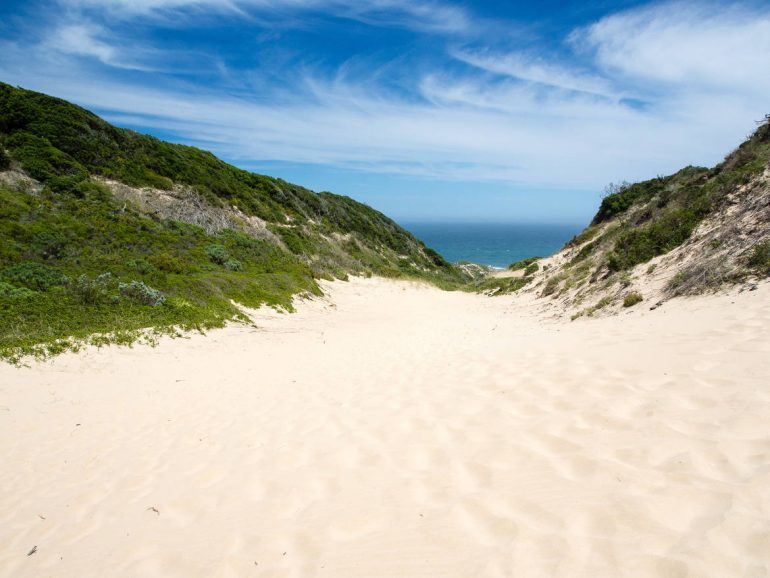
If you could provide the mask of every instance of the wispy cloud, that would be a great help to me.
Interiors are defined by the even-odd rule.
[[[444,33],[463,31],[469,24],[469,18],[465,10],[457,6],[443,3],[437,0],[217,0],[60,0],[64,5],[81,10],[96,10],[125,18],[154,16],[166,17],[184,12],[216,11],[221,14],[237,14],[246,15],[251,12],[267,18],[279,16],[288,12],[311,11],[383,26],[402,27]]]
[[[148,44],[146,40],[138,38],[128,39],[102,26],[86,20],[82,20],[76,23],[72,22],[58,24],[47,32],[40,43],[32,50],[33,54],[46,54],[58,61],[68,57],[91,59],[112,68],[153,73],[163,73],[184,74],[192,72],[200,74],[210,71],[221,70],[223,65],[215,56],[194,51],[186,51],[174,49],[160,49]]]
[[[144,53],[146,57],[146,49],[136,50],[125,50],[105,40],[109,35],[105,29],[91,23],[80,23],[78,24],[67,24],[60,26],[51,32],[50,36],[45,39],[42,45],[42,49],[47,49],[61,54],[93,58],[108,66],[126,69],[140,70],[149,72],[156,70],[152,67],[141,63]]]
[[[574,66],[569,67],[540,58],[535,58],[519,52],[497,54],[486,51],[481,52],[464,50],[453,50],[452,55],[459,60],[477,68],[499,75],[563,90],[586,93],[614,98],[619,96],[617,92],[606,78],[584,71],[576,70]]]

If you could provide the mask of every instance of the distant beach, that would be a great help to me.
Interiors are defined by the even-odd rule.
[[[467,261],[491,266],[497,268],[504,268],[513,262],[533,256],[548,256],[559,250],[566,242],[583,229],[585,224],[492,223],[444,223],[405,222],[399,223],[451,262]]]

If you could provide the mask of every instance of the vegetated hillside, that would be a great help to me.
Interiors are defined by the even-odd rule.
[[[525,291],[546,299],[556,309],[577,317],[604,311],[616,311],[642,303],[651,308],[657,308],[668,298],[718,289],[728,283],[752,282],[770,275],[770,115],[749,138],[714,168],[687,167],[672,175],[610,188],[591,224],[554,256],[535,263],[524,263],[525,270],[510,282],[515,290],[525,286]]]
[[[132,341],[140,328],[209,327],[241,315],[234,302],[247,306],[270,304],[290,308],[292,295],[318,292],[317,278],[343,278],[348,274],[372,274],[421,278],[450,287],[464,282],[469,277],[384,215],[347,197],[326,193],[318,194],[285,181],[240,170],[197,148],[173,144],[113,126],[95,115],[66,101],[0,83],[0,356],[50,353],[72,346],[94,334],[106,334],[100,339]]]

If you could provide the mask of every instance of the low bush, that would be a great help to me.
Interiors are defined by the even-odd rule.
[[[308,242],[304,235],[298,230],[292,227],[274,227],[273,232],[277,233],[290,251],[295,254],[301,254],[306,252],[309,248]]]
[[[169,273],[182,274],[185,270],[185,265],[176,257],[166,252],[161,252],[150,257],[149,260],[151,264],[155,266],[158,270]]]
[[[142,304],[153,306],[157,306],[163,304],[165,300],[165,296],[162,292],[150,287],[143,282],[134,280],[128,283],[119,283],[118,290],[122,295]]]
[[[766,240],[755,245],[750,255],[748,262],[748,266],[762,275],[770,275],[770,240]]]
[[[110,290],[114,284],[114,279],[111,273],[107,272],[100,275],[93,279],[84,274],[79,276],[70,286],[71,292],[80,303],[87,305],[93,305],[101,303],[107,300],[110,295]]]
[[[0,278],[14,285],[28,288],[37,291],[45,291],[52,287],[67,284],[68,278],[58,271],[40,263],[30,261],[26,261],[7,268],[0,273]]]
[[[155,268],[152,263],[143,258],[139,258],[127,261],[127,266],[131,269],[142,275],[147,275],[153,272]]]
[[[30,289],[17,287],[3,281],[0,281],[0,298],[5,298],[13,300],[34,297],[36,292]]]
[[[243,267],[242,262],[236,259],[230,258],[223,264],[227,270],[232,271],[242,271]]]
[[[624,298],[623,303],[623,307],[631,307],[643,301],[642,295],[637,292],[629,292]]]
[[[529,276],[533,274],[538,271],[539,267],[540,266],[536,263],[532,263],[525,268],[524,273],[525,276]]]
[[[219,244],[213,244],[206,246],[205,251],[211,261],[219,265],[223,265],[230,259],[230,255],[227,250],[223,245]]]
[[[31,243],[31,248],[36,254],[45,259],[57,259],[63,256],[68,240],[65,235],[57,231],[43,231],[34,236]]]

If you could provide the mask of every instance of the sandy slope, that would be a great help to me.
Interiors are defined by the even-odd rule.
[[[641,305],[630,315],[571,323],[540,322],[529,305],[387,281],[356,280],[331,286],[332,302],[304,303],[296,315],[258,314],[259,329],[238,326],[150,348],[96,350],[23,370],[0,366],[0,448],[4,460],[0,488],[0,575],[18,577],[278,576],[627,577],[664,576],[765,577],[770,569],[770,288],[738,294],[670,302],[652,312]]]

